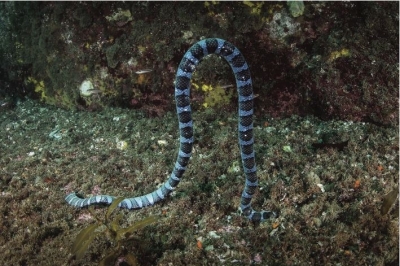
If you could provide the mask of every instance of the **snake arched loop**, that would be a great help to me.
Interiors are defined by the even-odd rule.
[[[160,187],[151,193],[141,196],[124,199],[118,206],[122,208],[133,209],[138,209],[152,205],[168,196],[178,185],[187,167],[191,154],[193,143],[193,122],[191,114],[190,99],[190,85],[192,74],[202,59],[209,54],[214,54],[222,56],[230,65],[236,78],[237,89],[239,96],[239,116],[238,131],[241,156],[244,171],[246,179],[244,189],[241,196],[241,201],[240,208],[244,216],[255,222],[264,221],[272,217],[276,217],[275,213],[271,211],[264,211],[256,212],[251,206],[251,200],[258,185],[258,181],[256,173],[255,155],[253,147],[254,140],[253,135],[253,97],[252,82],[250,74],[249,67],[240,51],[234,45],[224,40],[215,38],[211,38],[200,41],[195,44],[186,52],[181,61],[176,75],[175,84],[175,93],[176,107],[179,121],[180,139],[180,145],[177,159],[173,170],[168,180]],[[70,205],[77,207],[83,207],[95,204],[111,204],[115,197],[106,195],[99,195],[86,198],[81,198],[75,193],[71,193],[64,198]]]

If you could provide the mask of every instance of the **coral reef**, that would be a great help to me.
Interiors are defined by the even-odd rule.
[[[398,43],[397,2],[342,2],[338,3],[290,1],[287,5],[273,2],[242,2],[228,3],[215,1],[190,3],[122,2],[109,3],[93,2],[58,3],[34,2],[1,2],[1,35],[0,94],[12,97],[30,96],[42,99],[45,94],[46,103],[69,109],[97,110],[107,106],[118,106],[145,110],[149,116],[160,115],[174,109],[172,101],[172,86],[176,68],[184,51],[193,43],[204,37],[218,37],[226,39],[238,46],[251,66],[255,90],[258,95],[255,108],[274,117],[312,114],[324,119],[341,119],[370,122],[387,125],[398,123]],[[219,65],[207,64],[198,74],[198,84],[234,84],[231,73]],[[91,79],[95,90],[102,91],[88,100],[79,95],[79,86],[85,79]],[[44,83],[43,91],[36,93],[35,86],[26,85],[30,76]],[[151,68],[150,79],[143,83],[142,76],[135,73]],[[167,100],[154,110],[159,98]],[[235,105],[235,97],[231,97],[232,109]],[[213,75],[203,75],[215,71]]]
[[[392,12],[398,4],[364,4],[346,3],[334,6],[326,3],[306,4],[303,19],[289,24],[288,19],[281,21],[286,24],[287,32],[294,32],[290,36],[280,35],[284,39],[271,39],[271,34],[277,31],[270,28],[274,25],[270,23],[266,28],[258,33],[260,42],[257,49],[267,51],[260,56],[255,53],[250,62],[263,65],[262,72],[252,66],[252,70],[256,85],[261,83],[259,102],[256,106],[261,106],[263,112],[271,114],[275,117],[296,114],[313,114],[323,119],[341,119],[370,122],[381,124],[398,124],[398,93],[396,76],[398,72],[396,68],[398,57],[398,34],[398,26],[395,21],[396,14]],[[297,24],[299,31],[289,31],[293,27],[292,23]],[[257,80],[261,76],[264,80]]]

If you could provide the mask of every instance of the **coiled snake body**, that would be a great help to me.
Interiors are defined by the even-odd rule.
[[[243,56],[235,46],[224,40],[215,38],[211,38],[200,41],[195,44],[186,52],[181,61],[176,75],[175,84],[175,96],[177,112],[179,121],[180,139],[180,145],[177,159],[173,170],[168,180],[160,187],[151,193],[141,196],[131,198],[127,198],[120,202],[118,206],[122,208],[133,209],[138,209],[150,206],[167,197],[178,185],[187,167],[191,154],[194,139],[193,136],[193,123],[191,114],[190,99],[190,83],[192,75],[196,67],[204,57],[210,54],[220,55],[228,62],[232,69],[236,79],[237,89],[239,97],[239,121],[238,125],[239,143],[242,162],[245,175],[245,187],[242,193],[240,207],[242,214],[252,221],[259,222],[277,215],[271,211],[264,211],[256,212],[251,206],[251,199],[258,185],[258,180],[256,174],[255,154],[253,148],[254,139],[253,136],[253,96],[252,83],[249,68]],[[71,193],[64,198],[69,204],[75,207],[83,207],[95,204],[111,204],[115,197],[106,195],[98,195],[83,199],[75,193]]]

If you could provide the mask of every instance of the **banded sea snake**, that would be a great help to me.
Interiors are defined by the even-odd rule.
[[[239,118],[238,127],[239,143],[242,163],[246,179],[245,182],[245,187],[242,193],[240,207],[242,214],[252,221],[257,222],[262,222],[272,217],[276,217],[276,213],[271,211],[263,211],[257,212],[251,206],[251,200],[255,191],[258,186],[258,181],[256,173],[255,154],[253,148],[254,139],[253,136],[253,95],[252,82],[250,74],[249,67],[240,51],[233,45],[225,40],[214,38],[198,41],[184,55],[179,65],[175,81],[175,93],[176,107],[179,121],[180,139],[180,145],[177,159],[173,170],[168,180],[157,189],[148,194],[131,198],[127,198],[120,202],[118,206],[122,208],[133,209],[138,209],[150,206],[167,197],[178,185],[187,167],[191,155],[194,138],[193,137],[193,123],[191,114],[190,99],[190,85],[192,74],[195,71],[196,67],[205,56],[212,54],[220,55],[228,62],[232,69],[235,76],[237,87],[239,103]],[[71,193],[64,198],[71,205],[75,207],[85,207],[94,204],[111,204],[115,197],[106,195],[98,195],[86,198],[82,198],[75,193]]]

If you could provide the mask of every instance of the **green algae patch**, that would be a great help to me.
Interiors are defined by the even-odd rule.
[[[76,258],[78,260],[82,259],[89,246],[97,236],[106,235],[110,242],[114,244],[100,262],[99,265],[113,265],[119,256],[123,255],[127,263],[132,266],[139,265],[135,255],[128,253],[124,254],[123,247],[128,241],[132,240],[131,237],[134,232],[139,230],[156,221],[157,221],[157,216],[150,216],[141,220],[126,228],[120,227],[120,222],[123,216],[121,213],[114,220],[109,220],[112,213],[118,205],[124,198],[116,198],[108,208],[107,212],[103,221],[94,215],[91,207],[89,210],[94,217],[96,217],[97,222],[83,229],[77,236],[72,246],[71,251]]]

